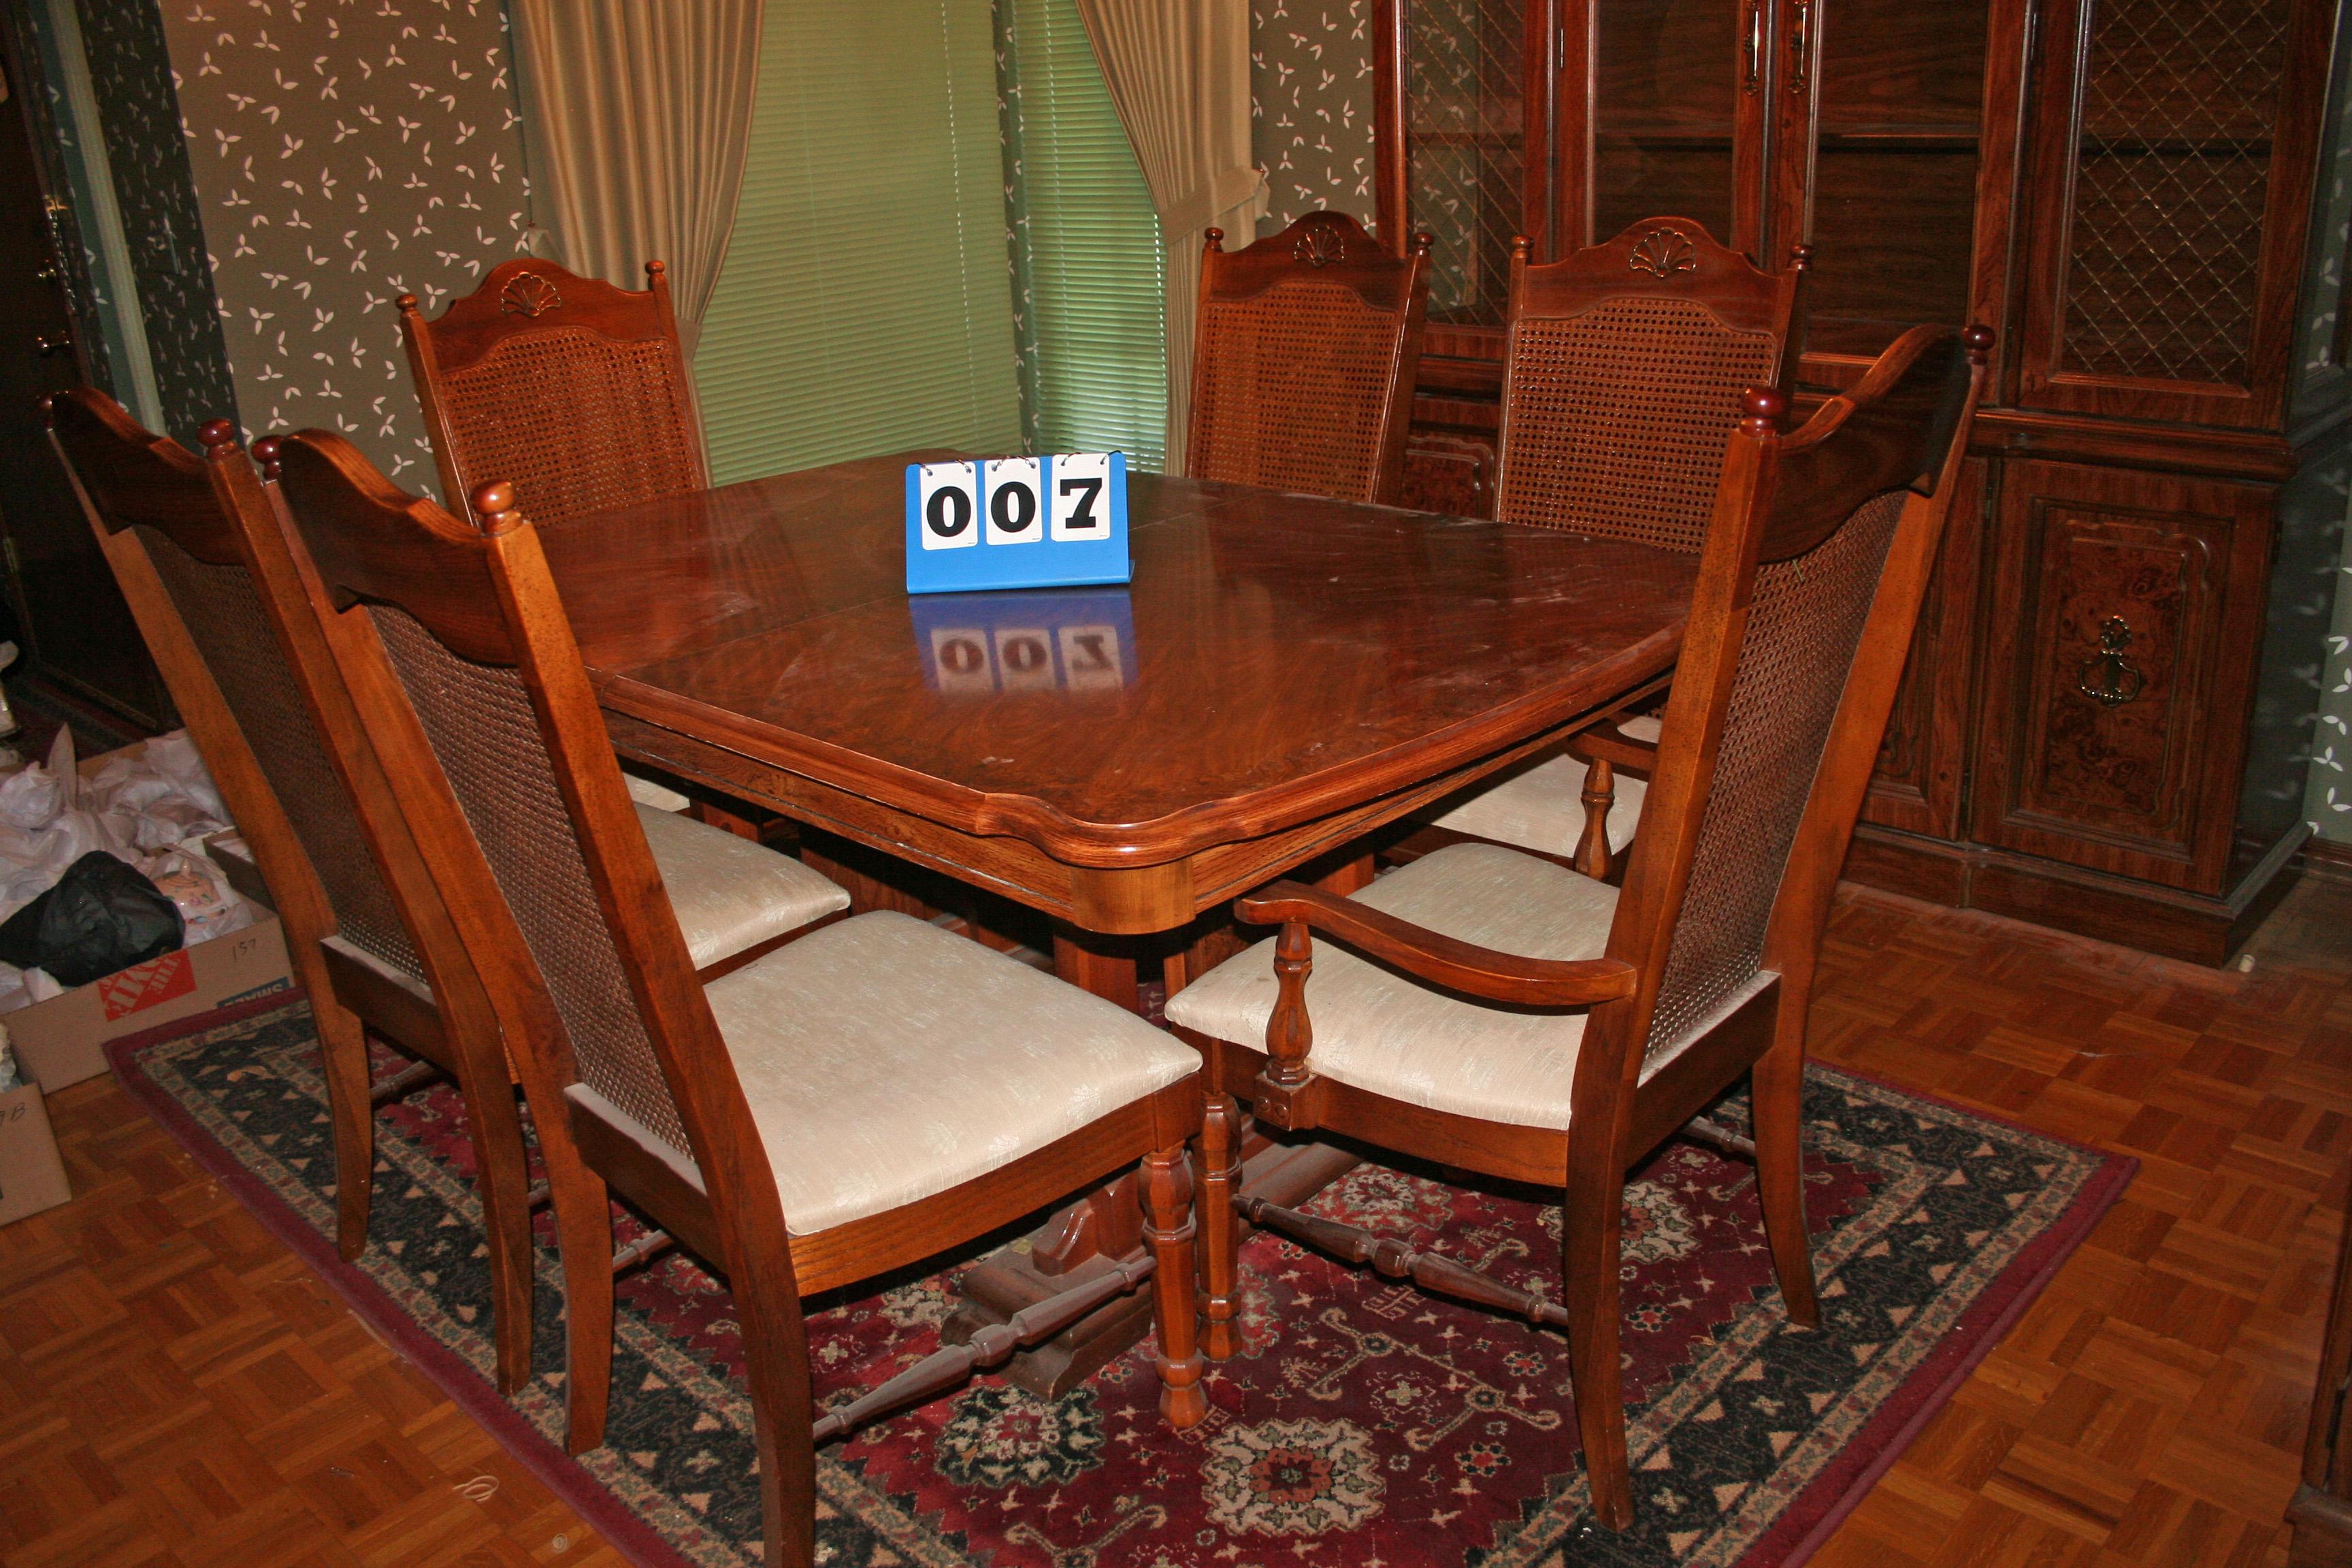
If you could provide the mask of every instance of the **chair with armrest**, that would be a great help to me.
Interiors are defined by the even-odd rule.
[[[1393,503],[1398,496],[1426,304],[1430,237],[1416,236],[1409,256],[1391,257],[1348,215],[1317,211],[1236,252],[1224,252],[1221,230],[1207,231],[1197,321],[1187,465],[1191,476],[1354,500]]]
[[[226,420],[205,426],[205,460],[143,429],[102,393],[77,387],[48,400],[48,430],[100,545],[270,892],[317,1019],[335,1136],[339,1248],[349,1258],[364,1249],[372,1193],[373,1110],[446,1072],[466,1096],[491,1250],[493,1313],[502,1386],[519,1388],[530,1367],[529,1181],[509,1076],[491,1016],[467,971],[437,976],[415,922],[446,925],[413,841],[394,814],[359,805],[389,800],[379,761],[309,622],[306,594],[266,544],[280,521]],[[804,866],[717,829],[647,809],[639,811],[706,973],[715,977],[845,910],[847,895]],[[420,1060],[371,1086],[362,1024]]]
[[[1198,1055],[1128,1012],[920,920],[878,911],[835,924],[706,986],[694,972],[610,748],[594,697],[534,531],[495,483],[475,492],[478,529],[393,488],[337,436],[308,431],[282,442],[279,485],[312,570],[313,611],[361,715],[385,757],[396,802],[452,914],[455,961],[476,964],[515,1056],[546,1151],[567,1289],[568,1441],[576,1451],[602,1441],[614,1313],[608,1190],[620,1194],[726,1275],[741,1321],[759,1444],[768,1562],[804,1565],[814,1556],[814,1446],[1038,1340],[1150,1279],[1165,1415],[1179,1426],[1202,1419],[1187,1142],[1201,1124]],[[813,1407],[800,1299],[934,1256],[1139,1163],[1150,1256],[1118,1266],[820,1415]]]
[[[495,479],[513,485],[520,507],[541,523],[707,488],[708,473],[690,372],[683,352],[662,261],[646,263],[647,289],[634,292],[534,258],[500,263],[475,289],[428,321],[413,294],[396,300],[415,384],[431,437],[443,493],[460,516],[474,488]]]
[[[1729,433],[1745,388],[1768,385],[1789,395],[1802,336],[1801,310],[1811,247],[1796,247],[1787,269],[1769,274],[1716,242],[1695,220],[1666,216],[1642,220],[1612,239],[1544,266],[1529,263],[1529,241],[1514,240],[1496,514],[1498,521],[1556,528],[1696,553],[1702,547]],[[1635,834],[1659,732],[1655,715],[1635,714],[1565,750],[1517,767],[1433,816],[1416,848],[1477,838],[1555,856],[1591,876],[1606,878]]]
[[[1618,1342],[1620,1231],[1625,1170],[1748,1074],[1767,1238],[1787,1311],[1800,1323],[1817,1321],[1803,1205],[1799,1112],[1811,980],[1836,878],[1863,799],[1953,491],[1991,334],[1918,328],[1887,351],[1851,395],[1833,399],[1794,435],[1781,434],[1778,392],[1752,391],[1727,452],[1641,834],[1622,890],[1549,860],[1490,844],[1451,845],[1416,859],[1350,899],[1286,881],[1239,901],[1240,917],[1281,931],[1169,999],[1168,1018],[1204,1053],[1210,1080],[1202,1174],[1207,1353],[1232,1352],[1237,1205],[1242,1217],[1419,1284],[1565,1329],[1595,1517],[1617,1529],[1632,1521]],[[1563,1192],[1565,1292],[1557,1302],[1355,1228],[1234,1196],[1237,1095],[1265,1121],[1293,1130],[1320,1129],[1486,1175],[1544,1184]]]

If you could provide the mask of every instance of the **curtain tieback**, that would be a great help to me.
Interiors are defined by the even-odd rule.
[[[1198,233],[1231,209],[1261,202],[1265,175],[1256,167],[1227,168],[1161,208],[1159,216],[1164,237],[1172,244]],[[1244,244],[1255,236],[1241,236]]]

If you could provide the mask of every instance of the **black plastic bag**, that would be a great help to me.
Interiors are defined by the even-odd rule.
[[[104,850],[88,852],[69,866],[58,883],[0,924],[0,959],[22,968],[40,967],[65,987],[76,987],[180,948],[184,940],[183,920],[176,905],[140,871]]]

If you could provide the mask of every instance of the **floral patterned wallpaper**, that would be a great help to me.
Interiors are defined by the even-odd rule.
[[[1259,221],[1259,237],[1278,232],[1307,211],[1341,210],[1371,226],[1375,213],[1371,0],[1257,0],[1253,8],[1253,154],[1268,176],[1269,210]]]
[[[2333,618],[2317,676],[2317,703],[2304,811],[2317,837],[2352,846],[2352,521],[2347,521],[2340,563],[2336,573]],[[2315,277],[2306,280],[2311,302],[2299,347],[2301,363],[2307,368],[2322,365],[2333,353],[2346,266],[2352,264],[2352,85],[2339,83],[2331,118],[2330,152],[2321,172],[2320,199],[2315,219],[2317,261]]]
[[[414,291],[432,315],[496,263],[523,249],[529,222],[520,128],[499,0],[163,0],[163,17],[238,405],[249,433],[313,426],[338,429],[404,489],[432,489],[434,467],[399,334],[395,297]]]
[[[138,283],[139,303],[167,432],[189,445],[202,424],[236,411],[205,247],[205,228],[173,88],[164,25],[154,0],[79,0],[81,32],[124,233]]]

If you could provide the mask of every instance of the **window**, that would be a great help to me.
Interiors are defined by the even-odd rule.
[[[996,0],[1000,58],[1003,73],[1005,190],[1012,238],[1015,312],[1022,355],[1024,433],[1036,451],[1123,450],[1138,468],[1159,469],[1165,458],[1166,377],[1163,262],[1159,221],[1073,0]]]
[[[713,477],[720,483],[925,445],[1010,452],[1021,444],[1020,399],[1008,286],[989,0],[769,0],[744,186],[729,252],[696,352],[697,378]]]

